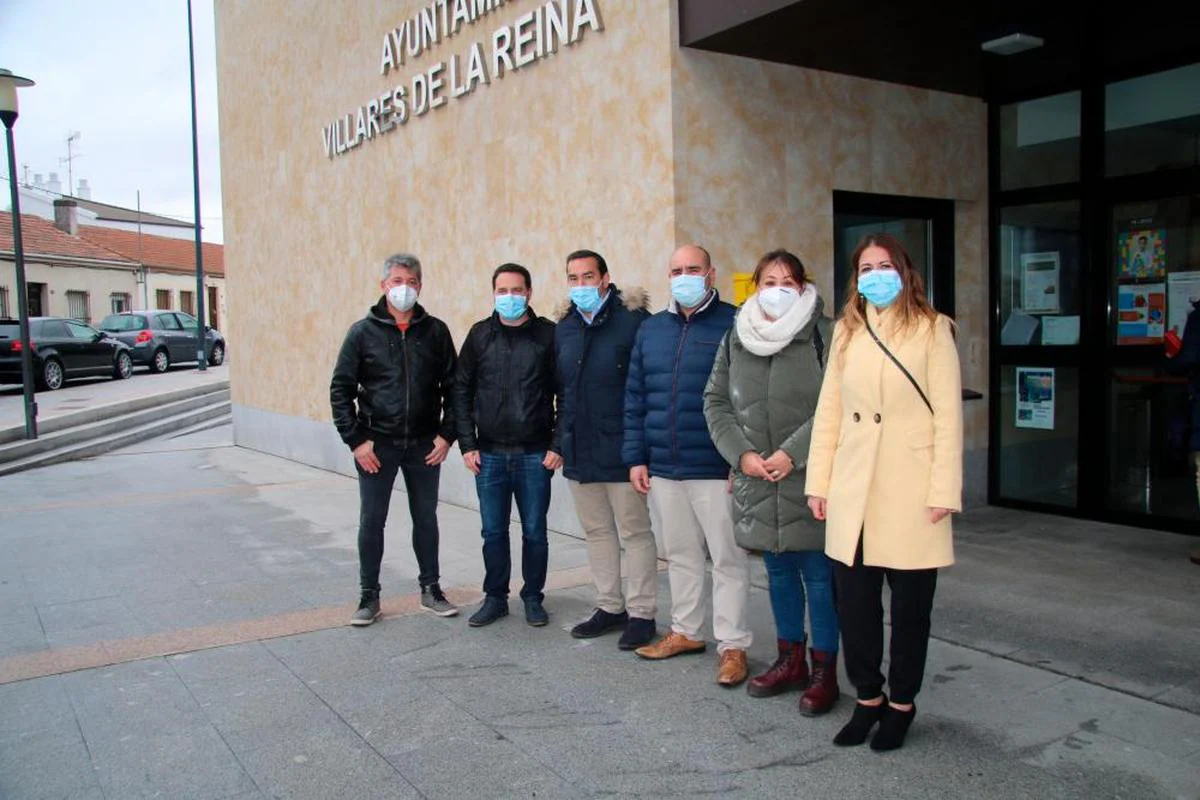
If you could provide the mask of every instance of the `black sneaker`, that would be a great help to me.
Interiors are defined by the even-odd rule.
[[[491,624],[509,613],[507,598],[485,597],[485,598],[477,611],[469,618],[468,623],[470,627],[481,627]]]
[[[625,651],[630,651],[651,643],[657,636],[655,620],[634,617],[630,617],[624,631],[618,643],[618,649]]]
[[[540,600],[533,598],[527,598],[524,600],[525,610],[525,617],[528,624],[535,627],[539,627],[546,626],[549,621],[549,615],[545,610]]]
[[[571,629],[571,634],[574,638],[585,639],[598,637],[612,631],[624,628],[630,619],[626,611],[616,614],[597,608],[590,618],[578,624]]]
[[[375,622],[381,615],[381,608],[378,590],[365,591],[361,595],[359,607],[352,617],[350,624],[358,627],[368,626]]]
[[[448,601],[438,584],[434,583],[421,588],[421,608],[432,613],[442,617],[450,617],[455,616],[459,613],[459,609]]]

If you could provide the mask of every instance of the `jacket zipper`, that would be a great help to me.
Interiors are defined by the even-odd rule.
[[[405,376],[405,394],[404,417],[404,446],[408,446],[409,433],[410,401],[410,374],[408,353],[406,331],[400,330],[401,336],[402,352]]]
[[[672,460],[678,459],[676,415],[678,378],[678,372],[680,359],[687,336],[690,323],[690,317],[684,317],[683,328],[675,356],[673,368],[672,390],[670,400],[671,415],[670,419],[671,437],[671,454]]]

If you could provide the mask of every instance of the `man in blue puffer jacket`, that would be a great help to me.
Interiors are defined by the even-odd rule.
[[[571,299],[559,312],[555,335],[558,385],[558,419],[565,476],[572,491],[576,512],[586,537],[589,565],[598,595],[593,615],[570,631],[575,638],[593,638],[615,630],[623,630],[617,647],[632,651],[656,639],[658,574],[657,549],[645,496],[632,489],[622,457],[625,387],[629,361],[638,328],[649,317],[647,292],[634,286],[623,291],[613,283],[604,257],[592,250],[578,250],[567,256],[566,273]]]
[[[654,315],[639,328],[630,360],[626,389],[623,457],[633,488],[646,495],[660,522],[672,597],[672,628],[665,637],[636,651],[640,657],[657,660],[706,650],[701,634],[705,613],[706,547],[713,560],[713,633],[718,641],[719,663],[716,682],[728,688],[740,684],[747,676],[746,653],[752,639],[745,617],[749,585],[747,554],[735,544],[728,489],[729,467],[711,441],[703,411],[703,394],[719,344],[733,324],[736,308],[722,301],[713,286],[715,274],[708,251],[690,244],[675,251],[669,265],[672,299],[667,310]]]

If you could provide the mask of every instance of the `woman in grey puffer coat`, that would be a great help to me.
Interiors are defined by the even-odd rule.
[[[784,249],[765,254],[752,274],[755,292],[740,309],[733,328],[721,343],[705,393],[704,410],[711,436],[722,456],[733,466],[732,498],[736,543],[745,549],[762,552],[768,574],[770,598],[778,632],[779,659],[764,673],[751,679],[747,690],[754,697],[771,696],[794,689],[805,689],[799,703],[801,713],[810,716],[827,712],[838,698],[836,667],[839,630],[833,596],[832,566],[824,553],[824,526],[813,519],[806,502],[804,467],[828,349],[832,336],[832,322],[823,315],[824,304],[798,258]],[[807,604],[812,630],[812,679],[805,656],[805,613]]]

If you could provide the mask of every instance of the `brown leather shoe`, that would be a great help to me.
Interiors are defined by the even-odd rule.
[[[661,660],[684,654],[705,652],[706,642],[693,640],[682,634],[671,630],[662,638],[656,642],[636,649],[635,653],[640,657],[651,660]]]
[[[748,673],[747,658],[744,650],[730,648],[721,652],[717,675],[717,683],[722,686],[730,688],[739,685],[746,680]]]

